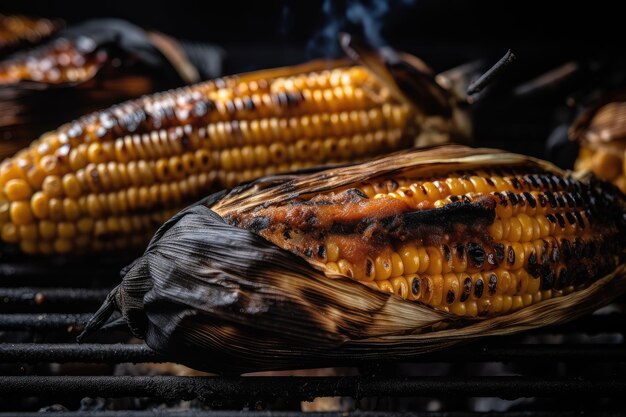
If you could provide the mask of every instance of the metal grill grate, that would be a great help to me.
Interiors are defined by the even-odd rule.
[[[578,415],[555,410],[595,409],[594,404],[613,411],[597,415],[622,415],[626,407],[626,346],[624,339],[626,317],[623,300],[604,312],[558,327],[541,329],[530,334],[498,338],[412,358],[404,365],[385,363],[366,364],[347,376],[165,376],[146,376],[145,370],[135,370],[133,374],[117,375],[118,364],[146,364],[167,362],[168,358],[155,352],[145,345],[128,343],[129,334],[115,329],[102,333],[92,343],[77,345],[73,339],[113,285],[120,264],[106,259],[92,265],[97,271],[89,281],[89,287],[81,285],[88,268],[82,264],[32,266],[21,264],[4,264],[0,271],[0,318],[0,415],[26,416],[40,408],[59,403],[70,409],[79,409],[82,397],[100,397],[108,399],[99,410],[82,410],[80,415],[109,416],[175,415],[179,417],[200,415],[225,416],[224,411],[212,410],[209,415],[204,408],[232,409],[249,416],[270,416],[257,408],[273,409],[271,416],[293,416],[299,413],[299,401],[309,401],[317,397],[352,397],[362,406],[361,398],[385,398],[385,411],[352,412],[356,417],[395,416],[398,410],[425,410],[415,415],[444,416],[476,415],[476,397],[496,398],[492,408],[508,410],[493,415],[526,417],[532,415],[515,411],[524,409],[536,416]],[[142,403],[147,409],[163,403],[168,407],[157,412],[136,410],[137,406],[114,400],[131,397],[146,399]],[[427,399],[436,398],[447,412],[428,412]],[[65,274],[64,288],[52,288],[48,285],[61,273]],[[318,416],[340,416],[336,413],[323,413]],[[119,411],[104,411],[112,406]],[[410,398],[408,406],[401,401]],[[518,400],[529,397],[534,400]]]

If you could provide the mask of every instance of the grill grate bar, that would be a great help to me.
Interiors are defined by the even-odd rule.
[[[626,362],[626,345],[622,344],[557,345],[541,344],[486,346],[471,345],[439,352],[416,355],[410,358],[402,358],[407,362],[439,362],[454,363],[477,362],[568,362]],[[167,357],[159,354],[145,344],[49,344],[7,343],[0,345],[0,363],[31,363],[48,362],[52,363],[85,362],[120,363],[164,362],[168,361]]]
[[[197,399],[206,402],[273,400],[277,399],[294,400],[309,400],[322,396],[346,396],[360,398],[372,396],[413,397],[498,397],[510,399],[525,397],[572,397],[578,395],[601,397],[622,397],[626,391],[626,378],[545,378],[512,376],[490,377],[469,377],[461,379],[457,377],[279,377],[249,377],[229,378],[225,377],[127,376],[0,376],[0,396],[31,396],[36,393],[41,397],[59,398],[60,396],[74,398],[89,397],[152,397],[168,401]]]
[[[71,327],[78,328],[82,328],[85,323],[92,317],[93,313],[77,314],[61,314],[63,313],[47,314],[0,314],[0,330],[14,330],[37,329],[55,329]]]
[[[148,411],[80,411],[80,416],[93,417],[217,417],[623,417],[624,413],[616,411],[544,411],[522,412],[409,412],[375,411],[333,412],[313,412],[285,411],[252,411],[194,410],[180,410],[172,411],[155,409]],[[42,413],[36,412],[28,412],[6,413],[0,412],[0,417],[42,417]],[[73,414],[66,412],[46,412],[45,417],[66,417]]]
[[[97,305],[102,302],[106,297],[111,289],[69,288],[35,288],[25,287],[23,288],[0,288],[0,306],[4,309],[26,306],[39,307],[45,307],[53,305],[61,305],[65,308],[72,308],[76,303]]]

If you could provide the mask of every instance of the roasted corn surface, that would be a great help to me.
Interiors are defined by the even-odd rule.
[[[580,141],[581,147],[579,155],[574,168],[580,171],[592,171],[600,178],[612,182],[620,188],[622,192],[626,192],[626,95],[622,94],[621,99],[604,104],[591,114],[583,114],[571,131],[572,136]]]
[[[299,67],[266,71],[210,81],[191,87],[159,94],[128,102],[82,118],[44,135],[0,165],[0,225],[2,241],[19,245],[24,252],[44,254],[107,250],[145,244],[159,225],[182,207],[210,190],[228,187],[265,175],[319,165],[361,160],[412,146],[419,131],[414,109],[405,102],[392,96],[389,89],[364,67],[342,61],[313,63]]]
[[[252,231],[311,262],[327,272],[339,274],[364,283],[375,289],[429,305],[459,316],[478,316],[507,313],[555,297],[563,296],[604,276],[615,269],[623,253],[625,198],[613,185],[592,179],[581,181],[567,174],[547,169],[529,160],[528,164],[504,165],[490,162],[491,167],[463,169],[456,168],[442,169],[433,164],[431,172],[378,178],[374,181],[360,181],[331,190],[302,196],[244,211],[235,210],[222,212],[229,223]]]

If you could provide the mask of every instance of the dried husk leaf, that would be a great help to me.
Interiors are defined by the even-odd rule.
[[[144,339],[149,346],[188,366],[209,371],[243,372],[351,364],[371,360],[398,360],[487,336],[508,334],[571,320],[599,308],[626,291],[625,266],[621,264],[616,270],[585,288],[564,296],[547,300],[502,316],[461,319],[451,314],[375,290],[335,273],[328,273],[250,232],[227,224],[221,216],[230,210],[249,210],[257,204],[270,203],[340,187],[350,183],[391,173],[424,172],[437,168],[481,167],[509,164],[534,164],[555,172],[559,170],[544,162],[512,154],[456,146],[423,151],[404,152],[364,164],[337,168],[307,175],[270,177],[236,189],[215,194],[182,211],[163,225],[154,237],[144,255],[122,273],[123,279],[88,325],[87,333],[100,326],[115,308],[120,310],[135,335]]]

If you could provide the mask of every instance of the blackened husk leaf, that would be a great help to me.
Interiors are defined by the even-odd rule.
[[[488,159],[509,163],[520,162],[523,157],[458,147],[448,147],[420,153],[412,151],[353,167],[340,168],[311,175],[272,177],[226,192],[215,194],[180,212],[159,229],[143,256],[122,272],[123,279],[88,325],[86,334],[102,325],[115,308],[120,310],[135,335],[144,339],[149,346],[179,362],[201,370],[239,372],[345,365],[371,360],[398,360],[486,336],[507,334],[570,320],[590,312],[608,303],[626,290],[625,266],[621,265],[610,274],[587,287],[564,296],[543,301],[506,315],[483,318],[459,318],[445,312],[374,290],[358,282],[336,275],[326,275],[312,265],[249,231],[226,224],[220,215],[210,208],[231,207],[241,195],[286,198],[301,191],[324,187],[331,181],[340,186],[350,178],[370,177],[415,168],[415,164],[470,163],[470,155],[480,155],[481,164],[489,165]]]

